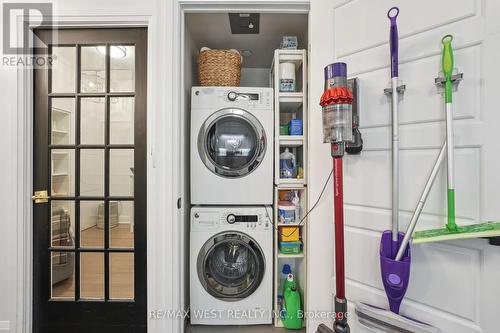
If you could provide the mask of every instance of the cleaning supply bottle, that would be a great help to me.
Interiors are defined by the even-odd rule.
[[[281,273],[281,278],[279,279],[278,286],[277,300],[278,302],[278,309],[282,309],[283,299],[284,283],[288,276],[288,274],[291,274],[291,269],[290,265],[286,264],[284,264]]]
[[[297,113],[293,113],[292,116],[292,118],[289,123],[289,135],[293,135],[298,136],[303,135],[303,124],[301,119],[297,119],[296,114]]]
[[[301,219],[301,214],[300,199],[298,195],[298,191],[296,189],[294,192],[294,197],[292,198],[292,202],[295,208],[295,223],[300,223]]]
[[[287,275],[283,282],[283,286],[282,291],[283,296],[284,296],[286,289],[291,285],[295,283],[294,276],[291,272],[287,274]]]
[[[288,329],[301,329],[303,324],[303,315],[301,305],[301,298],[296,282],[292,280],[290,283],[288,283],[284,293],[283,305],[284,311],[284,316],[282,320],[284,327]]]
[[[280,154],[280,178],[296,178],[297,176],[297,168],[295,155],[289,151],[289,148],[285,148],[284,152]]]

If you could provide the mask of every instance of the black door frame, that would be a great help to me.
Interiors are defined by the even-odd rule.
[[[33,332],[146,332],[147,322],[146,229],[147,161],[146,157],[147,131],[146,109],[147,55],[147,28],[87,28],[83,29],[57,29],[57,40],[53,40],[52,29],[36,29],[35,34],[46,44],[67,45],[102,44],[111,45],[116,44],[135,45],[135,93],[112,93],[85,94],[78,92],[70,95],[75,98],[102,95],[108,101],[111,96],[135,96],[134,137],[134,145],[109,145],[95,146],[105,150],[105,165],[109,165],[109,149],[134,148],[134,196],[130,198],[112,197],[107,192],[104,201],[121,200],[134,200],[134,233],[135,237],[134,254],[135,297],[133,301],[119,301],[109,300],[109,266],[109,253],[118,252],[127,252],[120,249],[107,249],[109,227],[108,205],[105,205],[105,250],[85,249],[57,249],[57,251],[75,251],[76,260],[81,252],[103,252],[105,260],[105,301],[90,301],[78,299],[77,281],[75,287],[76,296],[74,301],[50,300],[50,267],[49,231],[50,203],[33,205]],[[49,189],[50,176],[49,139],[50,135],[49,108],[49,77],[47,69],[34,69],[34,84],[33,187],[35,191]],[[59,148],[72,148],[76,151],[86,147],[77,144]],[[77,195],[67,199],[86,200],[93,199],[88,197],[81,198]],[[42,55],[44,51],[39,44],[35,55]],[[75,265],[75,282],[79,279],[78,265]],[[109,170],[105,167],[105,184],[109,178]],[[106,102],[106,118],[109,119],[109,103]],[[104,134],[109,138],[109,121]],[[75,170],[78,165],[78,153],[76,153]],[[106,61],[109,74],[109,51]],[[79,114],[79,103],[76,103],[76,114]],[[75,217],[79,214],[76,207]],[[78,82],[79,75],[75,75]]]

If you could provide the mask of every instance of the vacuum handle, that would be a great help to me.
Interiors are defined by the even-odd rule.
[[[391,22],[390,29],[390,39],[391,61],[391,78],[400,76],[398,74],[398,32],[396,20],[399,13],[399,7],[391,7],[388,12],[387,15]]]
[[[454,64],[454,60],[452,47],[451,43],[453,39],[453,36],[449,34],[442,38],[443,49],[442,58],[442,70],[446,80],[445,85],[445,103],[452,103],[452,84],[451,80]]]

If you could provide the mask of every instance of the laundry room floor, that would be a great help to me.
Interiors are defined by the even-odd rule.
[[[197,325],[192,326],[188,326],[186,332],[187,333],[242,333],[279,333],[290,332],[283,328],[277,328],[272,325],[266,325],[244,326],[213,326]],[[305,332],[305,327],[301,330],[294,330],[294,332]]]

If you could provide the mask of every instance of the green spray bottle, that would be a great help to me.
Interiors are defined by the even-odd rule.
[[[293,274],[290,280],[288,277],[285,283],[285,287],[283,303],[283,316],[282,321],[285,328],[290,329],[301,329],[303,324],[303,315],[301,305],[301,297],[297,287],[296,283],[293,279]]]

